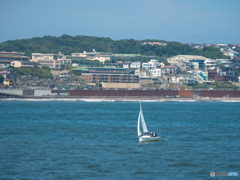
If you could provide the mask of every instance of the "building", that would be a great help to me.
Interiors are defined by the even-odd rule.
[[[141,88],[139,83],[106,83],[102,82],[101,85],[102,83],[102,88],[108,89],[109,90],[113,89],[117,90],[126,89],[139,89]]]
[[[174,56],[167,59],[168,63],[173,64],[175,64],[179,62],[190,62],[190,60],[204,60],[208,59],[202,56],[188,55],[176,55],[178,56]]]
[[[104,66],[106,68],[122,68],[123,67],[122,63],[105,63]]]
[[[71,59],[63,58],[58,58],[58,62],[59,61],[61,65],[66,65],[64,64],[68,65],[71,65],[72,64],[72,60]]]
[[[167,46],[167,43],[153,42],[144,42],[140,44],[143,45],[147,45],[148,44],[153,46],[153,45],[166,46]]]
[[[231,60],[233,63],[240,63],[240,57],[236,57]]]
[[[32,61],[13,61],[12,63],[11,61],[11,66],[15,67],[28,69],[29,68],[38,67],[39,63]]]
[[[100,84],[101,82],[112,83],[139,83],[139,76],[132,74],[106,74],[88,73],[82,73],[82,74],[81,78],[87,82],[88,83],[93,83]]]
[[[29,61],[29,57],[28,56],[24,56],[25,53],[17,52],[9,52],[1,51],[0,54],[0,62],[5,63],[11,63],[13,61]]]
[[[36,53],[32,53],[32,60],[29,61],[37,62],[39,65],[39,67],[41,67],[45,66],[50,68],[51,69],[60,69],[60,67],[61,65],[59,60],[54,60],[54,54],[48,54]]]
[[[177,84],[190,84],[194,83],[194,75],[186,75],[180,74],[182,75],[178,75],[177,77],[171,77],[170,80],[172,83]]]
[[[12,84],[12,79],[4,79],[3,82],[4,85],[7,86],[11,86]]]
[[[230,60],[228,59],[216,59],[216,64],[218,65],[225,64],[229,64],[230,62]]]
[[[134,72],[134,70],[131,70],[123,68],[113,68],[97,67],[80,67],[71,69],[73,71],[77,71],[83,73],[106,73],[104,74],[116,73],[121,74],[119,73],[128,74],[133,74]]]
[[[207,69],[208,73],[208,78],[215,78],[215,75],[222,75],[222,70],[219,68],[210,68],[212,69]]]
[[[190,61],[193,65],[195,70],[196,69],[205,69],[205,62],[204,64],[205,60],[190,60]]]
[[[48,67],[51,69],[60,69],[60,65],[61,66],[59,61],[57,60],[42,59],[33,59],[35,60],[31,60],[29,61],[33,61],[39,64],[39,67],[45,67],[43,66]]]
[[[11,73],[6,71],[2,71],[1,73],[0,71],[0,76],[1,74],[4,78],[5,79],[9,79],[11,77]]]
[[[150,59],[152,60],[148,61],[148,66],[151,70],[151,68],[155,68],[160,65],[159,64],[158,60],[154,59]]]
[[[81,53],[72,53],[70,54],[72,55],[67,57],[73,60],[97,60],[103,63],[107,60],[111,61],[110,60],[112,56],[113,58],[114,54],[112,53],[100,52],[96,52],[94,48],[92,52],[83,51],[85,52]]]
[[[0,68],[4,69],[9,67],[9,64],[0,64]]]
[[[124,70],[125,69],[129,69],[130,67],[130,62],[124,62],[123,65]]]
[[[204,64],[205,62],[205,69],[207,69],[217,67],[217,63],[216,60],[208,59],[206,60],[205,60]]]
[[[135,69],[140,69],[141,67],[141,62],[134,62],[130,64],[130,68]]]
[[[162,76],[161,71],[161,69],[159,68],[153,68],[155,69],[151,69],[149,70],[151,78],[152,77],[161,77]]]
[[[149,64],[147,63],[142,63],[142,69],[147,70],[149,69]]]
[[[138,75],[140,79],[143,78],[149,78],[150,77],[150,73],[149,70],[144,70],[136,69],[135,71],[135,75]]]
[[[174,74],[174,70],[173,66],[166,66],[163,68],[161,68],[161,75],[164,76],[169,76]]]
[[[218,81],[222,83],[230,83],[232,78],[230,75],[215,75],[215,79],[214,77],[215,81]]]
[[[46,59],[53,60],[54,59],[54,55],[56,54],[48,54],[36,53],[32,53],[32,60],[39,59]]]

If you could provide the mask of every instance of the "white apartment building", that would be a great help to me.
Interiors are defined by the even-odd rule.
[[[208,59],[206,60],[205,60],[204,64],[205,62],[205,69],[207,69],[212,68],[217,66],[216,60]]]
[[[32,53],[32,60],[37,59],[46,59],[53,60],[54,58],[54,54],[48,54],[36,53]]]
[[[216,59],[216,61],[217,65],[224,64],[229,64],[230,63],[230,59]]]
[[[148,61],[148,63],[142,63],[142,69],[148,70],[149,69],[155,68],[161,64],[157,61],[159,60],[154,59],[150,59],[152,60]]]
[[[152,77],[161,77],[162,76],[161,69],[159,68],[153,68],[155,69],[151,69],[149,70],[151,78]]]
[[[32,61],[37,62],[39,65],[39,67],[47,66],[48,67],[51,69],[60,69],[60,61],[58,60],[54,60],[54,54],[48,54],[36,53],[32,53],[32,60],[29,61]]]
[[[147,63],[142,63],[142,69],[147,70],[149,69],[149,64]]]
[[[158,60],[154,59],[150,59],[152,60],[148,61],[148,64],[149,68],[155,68],[160,65],[159,64]]]

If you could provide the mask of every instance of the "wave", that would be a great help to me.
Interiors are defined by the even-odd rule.
[[[148,98],[140,99],[142,98],[137,99],[131,98],[127,99],[123,98],[112,98],[107,99],[89,98],[50,98],[49,99],[45,98],[26,98],[22,99],[14,98],[8,98],[6,99],[0,99],[0,101],[31,101],[35,102],[54,101],[73,101],[92,102],[141,102],[139,101],[144,102],[240,102],[240,100],[223,100],[219,99],[215,100],[209,99],[200,99],[202,100],[196,99],[197,100],[193,99],[146,99]]]
[[[168,102],[172,101],[187,102],[197,102],[194,100],[183,100],[165,99],[123,99],[119,98],[113,99],[101,99],[83,98],[59,98],[54,99],[36,98],[26,98],[22,99],[14,98],[9,98],[7,99],[0,99],[0,101],[37,101],[35,102],[40,101],[75,101],[92,102],[141,102]]]
[[[220,100],[223,102],[240,102],[240,100]]]

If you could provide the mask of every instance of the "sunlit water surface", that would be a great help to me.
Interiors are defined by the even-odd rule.
[[[148,130],[157,132],[161,137],[160,141],[147,143],[139,143],[137,135],[137,121],[139,110],[139,102],[98,102],[68,101],[8,101],[0,100],[0,177],[4,179],[18,179],[22,178],[29,179],[78,179],[82,178],[90,179],[211,179],[209,171],[222,172],[240,172],[240,102],[141,102]],[[236,179],[236,177],[228,177],[228,179]]]

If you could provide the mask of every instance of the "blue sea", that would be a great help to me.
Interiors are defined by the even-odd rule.
[[[211,172],[240,172],[240,102],[193,102],[142,101],[143,112],[149,132],[155,132],[161,137],[160,141],[139,144],[137,134],[137,122],[140,105],[138,101],[111,101],[91,100],[85,101],[77,100],[54,100],[50,101],[42,100],[0,100],[0,179],[192,179],[216,179],[209,176]],[[225,179],[237,179],[240,177],[219,177]]]

